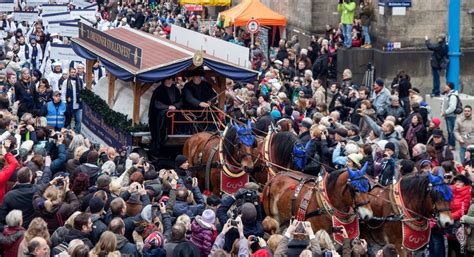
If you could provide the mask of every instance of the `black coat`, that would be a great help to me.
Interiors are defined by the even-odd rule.
[[[90,235],[91,242],[95,245],[99,240],[102,233],[106,231],[107,231],[108,227],[100,216],[96,214],[93,214],[91,218],[93,224],[92,226],[93,228]]]
[[[441,69],[440,64],[443,58],[443,57],[447,56],[448,52],[448,46],[447,46],[445,41],[439,42],[435,44],[431,44],[429,40],[426,40],[425,43],[428,49],[432,51],[433,52],[431,58],[431,64],[432,68],[437,69]]]
[[[183,90],[184,101],[184,105],[185,109],[198,110],[204,109],[198,105],[202,102],[215,101],[216,94],[213,89],[211,85],[207,82],[203,80],[198,86],[191,81],[186,83]]]
[[[42,178],[34,185],[32,184],[18,184],[13,187],[10,191],[5,194],[0,210],[0,223],[5,224],[5,219],[7,214],[12,210],[21,210],[23,214],[23,227],[27,229],[32,219],[35,218],[35,210],[32,204],[33,198],[36,193],[43,190],[46,184],[50,181],[51,177],[51,171],[49,167],[45,167]]]
[[[88,246],[91,250],[94,246],[91,241],[88,234],[86,234],[76,229],[71,229],[67,235],[65,237],[65,241],[68,243],[75,239],[78,239],[84,242],[84,244]]]
[[[274,123],[274,120],[270,114],[266,114],[262,116],[256,121],[256,122],[253,128],[255,134],[259,136],[266,136],[266,133],[268,133],[268,129],[270,125]]]

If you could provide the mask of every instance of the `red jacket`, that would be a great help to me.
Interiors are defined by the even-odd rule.
[[[5,194],[7,183],[9,179],[18,167],[18,162],[14,156],[10,153],[8,153],[4,155],[7,165],[4,166],[0,173],[0,203],[3,203],[3,199]]]
[[[6,226],[3,232],[4,233],[0,233],[0,245],[1,253],[3,250],[3,255],[6,256],[18,256],[18,251],[20,243],[23,241],[25,230],[24,228],[20,226],[16,227],[10,227]]]
[[[450,186],[453,192],[453,198],[450,205],[453,220],[459,220],[462,216],[468,212],[470,204],[471,196],[471,186],[465,186],[461,188],[456,188],[456,186],[452,185]]]

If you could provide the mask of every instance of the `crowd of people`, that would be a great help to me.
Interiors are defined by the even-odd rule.
[[[260,203],[244,197],[249,193],[258,195],[262,185],[250,183],[233,195],[204,195],[199,188],[200,181],[193,177],[186,156],[176,156],[174,169],[158,169],[159,163],[152,162],[145,156],[110,147],[98,146],[81,134],[82,101],[80,93],[84,88],[84,64],[49,58],[51,43],[69,43],[69,39],[48,31],[40,20],[32,24],[14,21],[9,14],[1,22],[4,33],[2,55],[4,61],[0,62],[0,191],[0,255],[5,256],[194,256],[398,256],[395,247],[390,244],[378,248],[361,239],[351,243],[345,230],[339,232],[345,239],[343,245],[337,244],[326,230],[314,231],[310,223],[293,221],[287,227],[265,214]],[[360,168],[368,162],[367,175],[385,187],[403,176],[430,172],[441,167],[446,181],[454,191],[451,209],[455,225],[445,230],[434,226],[428,248],[429,256],[460,256],[460,245],[454,234],[461,224],[474,225],[474,205],[470,207],[474,145],[474,124],[471,105],[462,105],[452,82],[443,86],[444,99],[440,117],[434,117],[430,106],[423,99],[418,89],[411,86],[409,74],[401,70],[393,80],[379,78],[371,85],[360,85],[353,80],[351,70],[345,70],[339,79],[336,75],[336,56],[338,48],[360,45],[370,48],[369,27],[373,9],[369,0],[360,5],[359,19],[354,19],[355,1],[342,0],[337,9],[342,13],[341,24],[336,30],[328,25],[325,36],[313,37],[309,46],[303,48],[297,37],[280,41],[274,55],[267,59],[256,55],[253,64],[261,75],[253,84],[227,81],[225,111],[231,119],[251,122],[256,135],[264,136],[272,126],[281,131],[289,131],[298,136],[305,149],[306,158],[300,170],[316,177],[323,166],[328,172],[348,166]],[[198,16],[183,12],[180,6],[170,1],[150,1],[144,5],[131,2],[99,1],[95,24],[96,28],[103,30],[126,26],[164,37],[169,33],[171,23],[207,33],[200,25]],[[195,71],[185,78],[168,77],[154,92],[150,106],[150,131],[154,139],[151,149],[158,151],[169,125],[160,123],[165,119],[164,112],[181,108],[201,110],[215,104],[216,95],[200,71]],[[217,27],[214,36],[237,43],[248,44],[248,34],[231,35]],[[95,83],[106,74],[98,61],[93,68]],[[472,234],[465,249],[469,253],[474,253],[474,237]]]

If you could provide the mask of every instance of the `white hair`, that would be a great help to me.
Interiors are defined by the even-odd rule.
[[[22,222],[22,211],[20,210],[13,210],[9,212],[6,217],[6,223],[9,227],[13,227],[20,226]]]
[[[355,154],[359,152],[359,146],[356,144],[352,143],[348,143],[345,147],[346,155],[348,156],[350,154]]]

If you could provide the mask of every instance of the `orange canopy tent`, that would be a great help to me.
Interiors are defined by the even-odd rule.
[[[236,26],[246,26],[249,20],[256,19],[259,23],[259,25],[274,26],[286,26],[286,17],[280,14],[273,11],[258,0],[243,0],[241,3],[228,10],[219,13],[219,16],[224,20],[224,24],[229,24]]]

